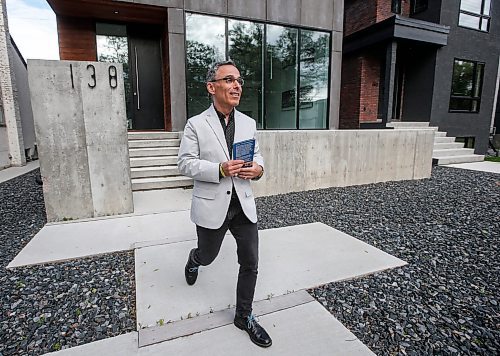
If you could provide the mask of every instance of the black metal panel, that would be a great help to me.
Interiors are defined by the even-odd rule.
[[[344,38],[343,51],[347,53],[368,47],[382,42],[396,40],[411,40],[429,44],[435,46],[443,46],[447,44],[449,28],[445,26],[425,21],[402,17],[397,15],[378,23]]]

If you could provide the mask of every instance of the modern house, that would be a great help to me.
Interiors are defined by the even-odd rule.
[[[2,10],[0,13],[0,169],[12,166],[22,166],[26,164],[26,160],[36,157],[36,144],[32,110],[31,106],[27,75],[26,63],[9,33],[4,0],[1,4]]]
[[[129,130],[134,131],[182,131],[187,118],[205,109],[208,102],[203,82],[207,67],[214,61],[229,58],[237,62],[245,79],[245,97],[240,109],[255,118],[262,129],[334,128],[338,122],[338,97],[329,93],[338,91],[340,68],[339,57],[342,35],[343,1],[335,0],[306,1],[262,0],[257,1],[233,0],[201,1],[182,0],[148,1],[76,0],[72,1],[48,0],[57,17],[61,60],[116,61],[124,63],[126,69],[128,117]]]
[[[437,0],[345,0],[342,82],[339,128],[370,128],[391,126],[391,122],[427,122],[461,141],[469,148],[474,148],[476,153],[483,154],[487,151],[490,129],[494,124],[498,92],[500,41],[500,2],[493,0],[461,0],[457,1]]]
[[[180,175],[176,162],[181,135],[188,118],[206,109],[210,103],[205,86],[206,71],[213,62],[230,58],[236,62],[245,81],[242,98],[238,109],[256,120],[261,151],[266,159],[266,174],[255,187],[254,195],[261,196],[330,187],[430,177],[434,130],[339,130],[344,0],[161,0],[47,0],[56,14],[61,61],[28,61],[29,78],[36,123],[41,132],[39,143],[41,175],[44,180],[46,207],[52,221],[117,214],[117,209],[101,209],[116,195],[115,189],[123,189],[128,181],[133,191],[192,186],[192,179]],[[121,180],[117,181],[106,167],[110,159],[115,164],[122,159],[124,150],[128,151],[127,163],[115,168]],[[85,190],[79,209],[70,197],[80,188]],[[116,82],[116,63],[122,63],[124,81]],[[124,97],[119,110],[108,111],[117,103],[112,97]],[[447,36],[436,30],[438,39]],[[53,162],[64,162],[64,166],[55,166]],[[122,125],[124,133],[115,134]]]
[[[188,118],[206,109],[209,103],[204,82],[207,68],[215,61],[231,58],[237,63],[245,80],[244,94],[239,110],[254,118],[261,130],[278,129],[332,129],[338,127],[343,9],[343,0],[215,0],[209,1],[187,0],[119,0],[47,0],[56,14],[61,60],[116,62],[124,64],[128,130],[133,184],[134,189],[151,189],[155,182],[159,188],[169,186],[168,180],[175,180],[175,185],[192,184],[189,180],[181,182],[175,167],[176,146],[179,141],[178,132],[182,131]]]

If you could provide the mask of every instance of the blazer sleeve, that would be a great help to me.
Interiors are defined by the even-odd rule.
[[[181,143],[178,156],[178,168],[181,174],[192,178],[195,180],[215,183],[219,183],[219,163],[210,162],[206,160],[200,159],[200,153],[198,137],[196,132],[196,128],[189,119],[184,130],[184,134]]]

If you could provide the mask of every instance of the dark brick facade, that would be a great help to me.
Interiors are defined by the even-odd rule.
[[[343,58],[342,67],[342,76],[340,101],[339,128],[344,129],[358,129],[359,127],[360,90],[361,76],[361,66],[362,58],[354,56]]]
[[[346,129],[359,128],[360,123],[376,122],[380,119],[379,110],[379,105],[381,89],[381,77],[385,59],[380,54],[380,49],[375,48],[354,54],[344,54],[341,85],[341,96],[339,128]],[[344,36],[348,36],[365,28],[394,16],[391,6],[393,0],[377,0],[373,1],[359,0],[345,0]],[[410,11],[410,0],[401,0],[401,16],[408,16]]]
[[[378,114],[379,92],[381,71],[381,59],[374,53],[370,53],[362,57],[362,60],[360,94],[360,107],[359,122],[372,122],[378,120]]]

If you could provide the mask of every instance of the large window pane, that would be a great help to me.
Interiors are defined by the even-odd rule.
[[[479,112],[480,108],[481,91],[484,68],[484,63],[480,63],[472,61],[468,61],[455,59],[454,64],[452,80],[451,96],[450,100],[449,111]]]
[[[264,25],[246,21],[228,20],[229,47],[228,55],[237,65],[241,75],[245,81],[245,85],[243,89],[243,93],[238,110],[251,117],[256,120],[259,128],[263,128],[263,47]]]
[[[460,5],[461,10],[463,10],[479,14],[481,13],[482,0],[461,0],[461,7]]]
[[[299,129],[326,128],[328,93],[329,64],[330,42],[330,34],[305,30],[301,30],[300,53],[300,80],[299,103]]]
[[[479,28],[480,18],[480,17],[470,15],[462,13],[461,13],[459,17],[459,25],[464,27],[475,28]]]
[[[131,92],[132,90],[132,85],[129,70],[129,62],[128,53],[129,55],[128,40],[126,26],[124,25],[101,23],[96,23],[96,30],[97,59],[99,62],[118,63],[122,63],[123,67],[124,83],[127,117],[127,125],[129,129],[133,129],[132,124],[132,105],[133,105]]]
[[[297,29],[273,25],[266,25],[267,38],[266,43],[267,48],[265,62],[266,69],[265,88],[265,106],[266,110],[265,117],[266,128],[273,129],[296,129],[297,87],[297,43],[298,31]]]
[[[223,18],[192,14],[186,14],[186,78],[188,109],[188,117],[194,116],[206,110],[210,103],[209,97],[206,88],[206,73],[210,66],[214,63],[225,59],[225,19]]]

